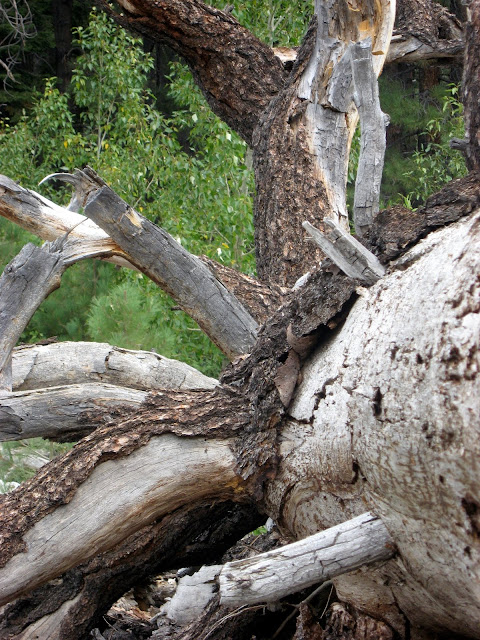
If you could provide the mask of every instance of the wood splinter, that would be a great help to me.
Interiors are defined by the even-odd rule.
[[[375,255],[333,221],[329,219],[324,220],[325,229],[323,233],[307,221],[303,222],[303,227],[328,257],[334,262],[336,266],[348,276],[354,278],[371,285],[385,275],[386,270]]]

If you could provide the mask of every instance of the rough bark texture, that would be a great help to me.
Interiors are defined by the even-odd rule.
[[[146,0],[121,0],[125,15],[116,19],[153,39],[167,40],[190,64],[213,109],[252,145],[256,183],[255,222],[257,269],[260,280],[268,284],[292,286],[297,279],[318,263],[320,253],[313,245],[306,243],[301,223],[306,219],[317,227],[328,214],[347,226],[345,196],[348,149],[356,122],[349,89],[350,81],[339,81],[344,75],[345,60],[342,56],[349,42],[372,37],[375,56],[375,71],[378,75],[384,61],[393,25],[394,11],[390,0],[345,8],[344,0],[332,0],[318,4],[317,11],[321,14],[319,34],[313,24],[287,81],[278,59],[266,45],[261,45],[232,18],[197,1],[153,2]],[[253,51],[260,51],[261,65],[249,69]],[[226,89],[223,80],[226,76],[233,78]],[[249,95],[258,101],[253,105],[248,100]],[[251,85],[258,82],[259,73],[263,74],[261,84]],[[235,118],[230,112],[233,105],[236,112]],[[326,148],[329,152],[328,163],[325,158]]]
[[[397,258],[433,230],[451,223],[471,214],[480,206],[480,175],[476,172],[471,172],[468,176],[449,182],[442,190],[428,198],[424,206],[414,211],[409,210],[399,205],[383,211],[377,216],[364,240],[367,245],[380,259],[385,264]]]
[[[251,314],[259,324],[263,324],[268,318],[282,303],[289,289],[274,284],[266,285],[253,278],[212,260],[205,256],[201,256],[200,258],[218,279],[225,285],[228,290],[232,292]]]
[[[478,568],[480,564],[480,447],[479,443],[480,227],[478,177],[473,173],[429,200],[421,212],[380,213],[364,240],[388,267],[387,274],[367,290],[327,262],[288,294],[272,286],[257,291],[257,316],[269,315],[249,353],[231,363],[215,389],[158,391],[142,399],[141,409],[98,407],[72,422],[97,429],[11,494],[1,498],[0,602],[10,602],[1,633],[61,640],[85,636],[110,602],[131,583],[163,565],[157,553],[180,554],[180,561],[193,561],[186,537],[208,535],[215,517],[223,518],[231,503],[247,504],[234,508],[233,521],[256,522],[258,505],[272,516],[287,536],[302,538],[371,510],[379,515],[399,550],[396,558],[334,579],[338,596],[348,604],[334,607],[323,630],[302,609],[295,638],[416,638],[432,638],[435,633],[479,638]],[[354,121],[344,44],[372,36],[376,73],[383,63],[391,31],[391,2],[327,0],[316,5],[321,30],[315,35],[313,24],[288,81],[270,49],[247,34],[234,19],[195,0],[121,0],[126,14],[116,19],[156,39],[166,39],[186,56],[213,107],[253,145],[258,192],[256,218],[259,266],[263,280],[290,285],[316,262],[318,255],[300,242],[300,224],[309,214],[315,226],[327,214],[344,219],[344,173],[349,139]],[[202,619],[178,634],[183,640],[252,637],[254,612],[229,615],[214,601]],[[442,20],[427,12],[430,3],[404,1],[403,12],[427,20],[414,36],[432,46]],[[144,222],[127,206],[121,212],[136,233]],[[138,268],[153,272],[154,252],[142,254],[139,248]],[[93,377],[106,364],[89,364]],[[210,554],[209,541],[196,552]],[[277,294],[282,306],[271,314]],[[449,227],[425,237],[432,230],[448,223]],[[8,200],[16,188],[3,187]],[[233,287],[248,287],[246,278]],[[224,77],[232,83],[225,92]]]
[[[469,169],[480,171],[480,116],[478,107],[480,100],[480,71],[479,67],[480,51],[480,1],[473,0],[468,3],[469,20],[466,30],[466,45],[463,84],[463,101],[465,108],[465,123],[467,142],[466,152]]]
[[[0,497],[2,508],[2,565],[19,550],[24,548],[23,536],[34,524],[53,511],[60,505],[70,503],[80,484],[84,483],[97,466],[105,461],[122,458],[145,446],[152,437],[168,433],[193,437],[202,435],[209,438],[226,438],[248,426],[249,416],[242,400],[230,391],[216,389],[212,391],[184,392],[159,392],[151,397],[149,410],[141,414],[125,415],[112,427],[103,427],[82,440],[67,454],[43,467],[35,477],[24,484],[15,492]],[[222,407],[229,406],[228,415],[223,415]],[[97,412],[97,418],[101,424],[102,416]]]
[[[123,200],[90,168],[86,167],[84,171],[76,170],[74,174],[66,176],[68,182],[74,181],[84,196],[82,201],[86,215],[108,234],[127,254],[130,262],[149,277],[174,298],[185,312],[193,318],[210,338],[230,359],[247,352],[255,341],[257,324],[240,302],[218,281],[201,261],[183,248],[173,237],[138,213]]]
[[[56,638],[84,639],[92,627],[105,627],[103,615],[110,606],[132,586],[168,569],[199,565],[205,562],[215,562],[241,535],[255,528],[262,521],[254,508],[229,502],[213,505],[209,503],[193,507],[186,507],[147,526],[128,538],[114,550],[97,556],[62,575],[61,579],[55,580],[10,604],[5,608],[0,625],[0,633],[19,634],[29,632],[44,640],[52,637],[46,629],[53,629]],[[53,618],[63,602],[66,606],[59,620]]]
[[[420,60],[459,57],[463,53],[465,42],[463,27],[456,17],[439,3],[433,0],[397,0],[397,13],[392,48],[387,57],[387,62],[415,62]]]
[[[350,62],[345,55],[350,41],[360,41],[370,37],[373,43],[375,73],[380,74],[393,26],[394,13],[390,2],[368,3],[346,8],[345,3],[331,0],[315,4],[318,20],[313,22],[300,51],[286,86],[271,103],[262,117],[253,138],[254,164],[257,190],[255,204],[255,229],[257,268],[260,280],[292,286],[299,277],[319,261],[319,251],[306,243],[302,225],[304,220],[321,229],[323,217],[331,217],[347,229],[348,225],[345,196],[349,146],[356,124],[356,115],[352,100]]]

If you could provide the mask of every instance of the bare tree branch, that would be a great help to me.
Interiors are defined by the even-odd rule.
[[[104,343],[84,342],[59,342],[46,345],[25,345],[15,348],[12,355],[13,389],[17,391],[35,390],[58,386],[87,383],[104,383],[148,391],[164,389],[212,389],[218,384],[216,380],[204,375],[186,363],[171,359],[150,351],[141,351],[124,349]]]
[[[0,372],[3,372],[3,385],[6,390],[11,390],[11,368],[10,361],[11,353],[21,334],[36,310],[49,294],[60,286],[61,277],[67,267],[63,259],[62,244],[58,242],[52,244],[48,243],[40,248],[30,244],[26,245],[21,251],[5,268],[0,278]]]
[[[84,171],[76,170],[74,174],[55,174],[55,178],[77,183],[77,190],[84,193],[84,213],[106,232],[128,256],[128,260],[155,282],[178,302],[179,306],[194,319],[216,345],[231,359],[250,350],[256,339],[257,323],[235,297],[216,279],[202,262],[183,248],[174,238],[135,211],[101,180],[93,170],[87,167]]]
[[[219,588],[221,605],[233,608],[255,604],[276,602],[286,596],[362,566],[389,559],[395,554],[395,546],[384,524],[371,513],[365,513],[353,519],[298,541],[250,558],[202,568],[192,576],[181,577],[175,596],[161,609],[175,623],[184,625],[198,617]]]
[[[0,41],[0,65],[5,70],[6,76],[4,80],[4,85],[6,85],[8,80],[15,81],[13,70],[20,60],[26,40],[36,35],[36,30],[29,4],[27,0],[4,0],[0,4],[0,22],[3,27],[3,37]]]

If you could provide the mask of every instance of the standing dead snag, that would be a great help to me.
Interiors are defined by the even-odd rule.
[[[220,550],[232,539],[232,527],[252,526],[268,513],[286,535],[299,539],[346,523],[371,509],[383,534],[372,555],[383,560],[334,578],[337,594],[356,616],[356,607],[376,619],[368,628],[430,640],[438,633],[479,638],[480,601],[478,596],[480,475],[479,418],[479,285],[480,257],[479,182],[476,173],[453,184],[415,213],[374,214],[379,169],[369,153],[360,186],[368,195],[364,241],[379,259],[338,231],[327,231],[334,249],[347,245],[350,261],[362,266],[349,277],[327,262],[318,268],[318,250],[305,242],[302,221],[320,229],[346,225],[345,174],[349,143],[355,122],[350,51],[371,39],[375,75],[384,63],[393,24],[394,2],[316,0],[316,17],[290,74],[283,69],[271,49],[248,33],[229,15],[194,0],[128,0],[116,20],[156,39],[167,41],[187,59],[213,108],[252,144],[257,184],[256,237],[260,284],[171,249],[169,240],[123,202],[95,175],[87,171],[68,179],[84,181],[86,211],[100,226],[85,221],[73,230],[69,255],[81,255],[81,243],[102,257],[118,258],[143,271],[189,306],[198,306],[209,315],[209,302],[176,289],[176,267],[186,279],[205,278],[225,303],[223,314],[201,324],[233,359],[216,386],[158,388],[155,381],[156,358],[149,358],[137,376],[110,372],[105,355],[85,359],[55,376],[36,381],[27,412],[16,391],[4,395],[4,411],[19,425],[18,438],[34,414],[51,423],[56,409],[47,398],[64,393],[77,399],[56,423],[57,432],[86,433],[70,452],[41,469],[37,476],[1,500],[0,584],[4,618],[0,623],[0,635],[13,638],[84,639],[117,595],[164,565],[156,550],[175,568],[206,553],[209,564],[221,562],[210,532],[216,532]],[[56,238],[72,215],[4,180],[0,211]],[[224,612],[208,609],[200,623],[174,633],[183,638],[219,638]],[[224,340],[224,324],[234,324],[247,340]],[[231,286],[258,311],[249,314],[227,289]],[[256,601],[271,599],[259,582],[253,585]],[[85,396],[89,384],[101,393],[109,383],[109,397]],[[292,291],[285,289],[307,271],[313,271]],[[390,536],[399,551],[394,558],[385,546]],[[82,365],[87,379],[79,394],[77,386]],[[282,593],[298,587],[285,578]],[[13,381],[22,379],[14,359]],[[352,568],[339,551],[339,564]],[[164,247],[174,264],[165,264]]]

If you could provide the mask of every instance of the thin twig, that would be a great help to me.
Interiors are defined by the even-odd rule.
[[[223,617],[217,622],[203,639],[203,640],[207,640],[207,639],[222,623],[231,618],[240,615],[240,614],[248,611],[252,611],[260,609],[265,609],[266,605],[264,603],[260,605],[248,606],[244,605],[236,609]]]
[[[327,603],[327,607],[333,590],[333,585],[331,579],[323,583],[318,587],[298,605],[293,605],[295,608],[287,617],[278,628],[270,640],[274,640],[278,636],[288,623],[298,612],[300,604],[307,604],[313,600],[319,593],[332,584],[332,592],[331,590]],[[323,618],[324,613],[322,613]]]

